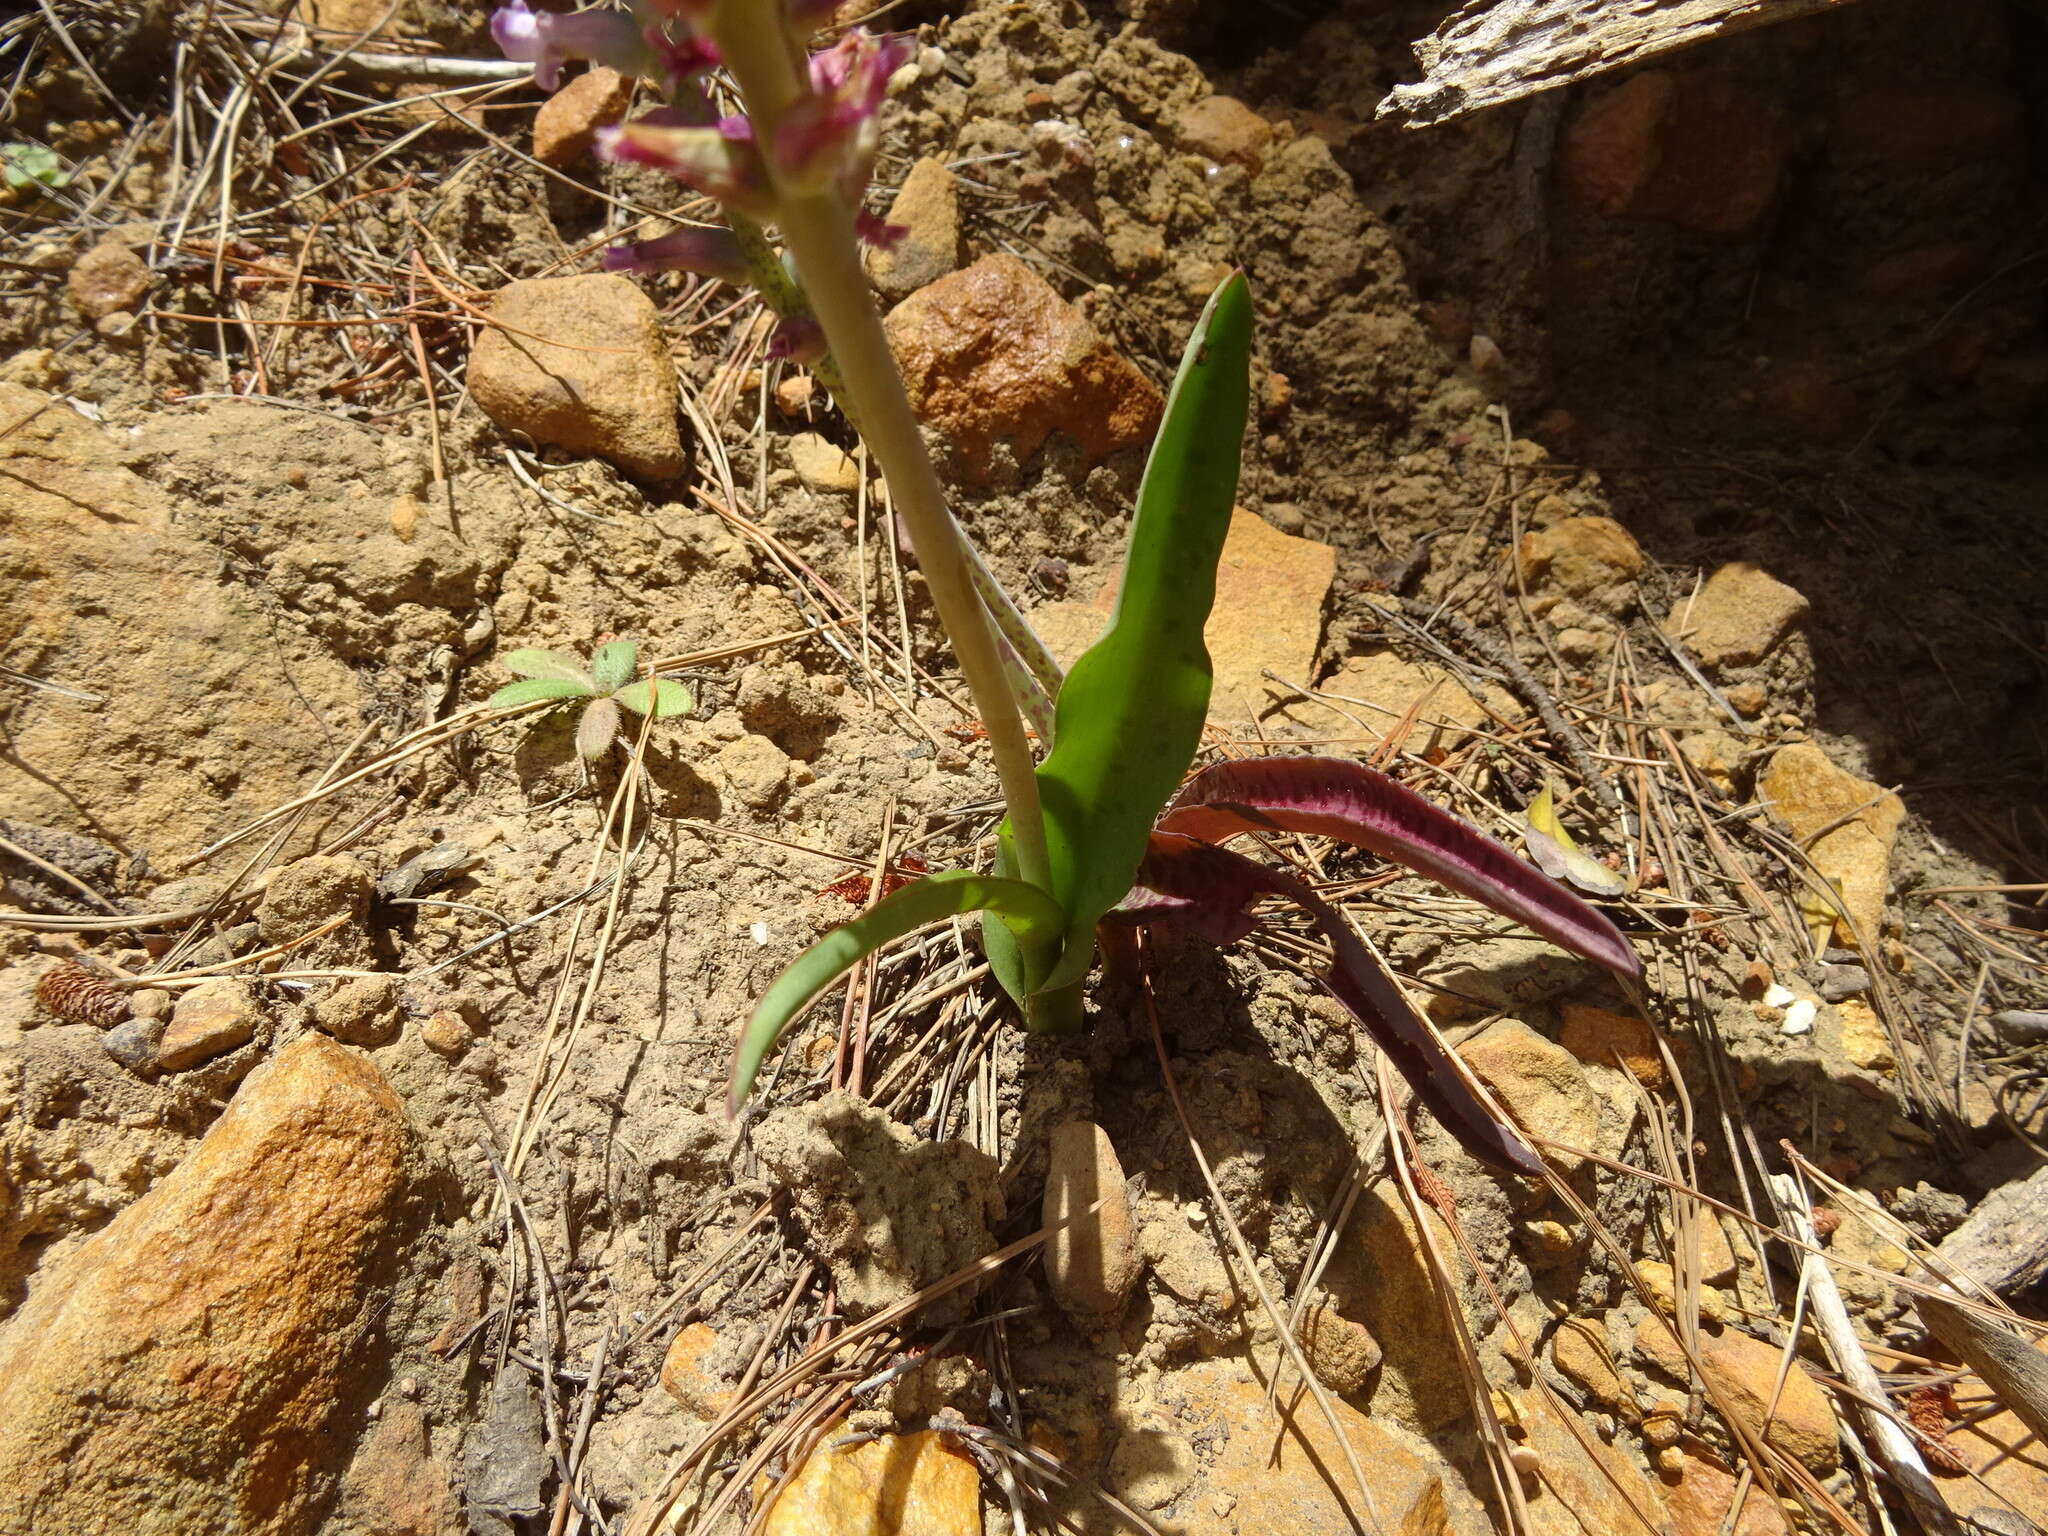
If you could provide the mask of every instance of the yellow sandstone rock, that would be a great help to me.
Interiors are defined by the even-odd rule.
[[[781,1489],[763,1527],[766,1536],[979,1536],[982,1530],[979,1475],[973,1462],[929,1429],[908,1435],[888,1436],[838,1449],[825,1445],[811,1455]]]

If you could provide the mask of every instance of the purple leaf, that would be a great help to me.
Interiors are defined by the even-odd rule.
[[[1287,874],[1205,841],[1168,833],[1153,834],[1130,895],[1108,920],[1141,924],[1167,920],[1222,946],[1244,936],[1255,925],[1248,908],[1260,894],[1280,895],[1301,905],[1333,948],[1333,967],[1324,984],[1355,1016],[1435,1117],[1474,1157],[1495,1168],[1532,1177],[1541,1177],[1543,1165],[1518,1132],[1483,1105],[1439,1039],[1409,1006],[1396,984],[1338,913],[1306,885]]]
[[[1604,915],[1475,828],[1383,774],[1345,759],[1291,756],[1220,763],[1195,774],[1158,822],[1161,830],[1219,843],[1244,832],[1275,831],[1323,835],[1358,846],[1407,866],[1519,922],[1546,939],[1632,980],[1641,976],[1641,963],[1621,933]]]

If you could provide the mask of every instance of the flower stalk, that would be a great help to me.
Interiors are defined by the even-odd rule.
[[[983,605],[868,287],[860,255],[855,212],[833,180],[782,174],[772,153],[765,157],[775,193],[775,219],[807,300],[826,338],[849,404],[889,488],[893,507],[902,518],[987,736],[1009,813],[1017,875],[1029,883],[1045,885],[1049,870],[1033,757],[991,621]],[[773,0],[722,0],[704,24],[754,119],[758,143],[776,145],[786,118],[810,97],[800,52]]]

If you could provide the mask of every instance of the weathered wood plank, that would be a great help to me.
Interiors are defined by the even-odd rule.
[[[1593,76],[1667,52],[1761,26],[1839,8],[1850,0],[1646,0],[1618,4],[1613,0],[1477,0],[1448,18],[1434,33],[1413,45],[1426,77],[1421,82],[1399,85],[1377,106],[1377,117],[1398,119],[1411,128],[1425,127]]]

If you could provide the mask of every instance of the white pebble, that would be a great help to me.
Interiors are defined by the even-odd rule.
[[[1780,1033],[1787,1036],[1799,1036],[1811,1032],[1819,1006],[1814,1000],[1804,998],[1795,1000],[1786,1010]]]

